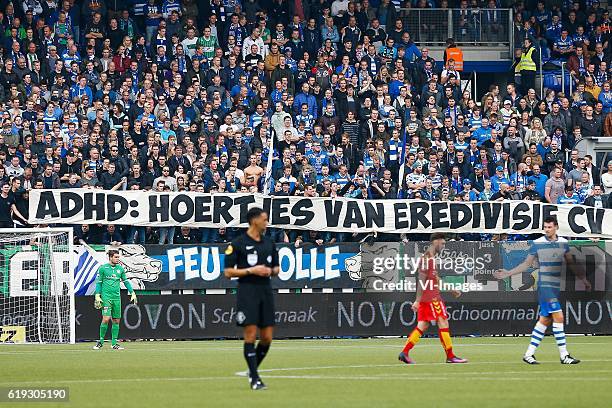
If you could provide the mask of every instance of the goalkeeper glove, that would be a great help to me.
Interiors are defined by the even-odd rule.
[[[100,294],[95,294],[95,298],[94,307],[97,309],[101,309],[102,307],[102,299]]]
[[[133,304],[137,304],[137,298],[135,292],[132,292],[130,300]]]

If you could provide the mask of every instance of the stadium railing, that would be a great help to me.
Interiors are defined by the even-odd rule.
[[[457,43],[462,46],[492,46],[513,48],[513,16],[512,9],[485,9],[481,8],[473,9],[429,9],[403,8],[398,13],[404,24],[404,28],[408,30],[414,42],[420,46],[426,45],[431,46],[443,46],[448,38],[454,38]],[[394,27],[387,27],[388,34]]]

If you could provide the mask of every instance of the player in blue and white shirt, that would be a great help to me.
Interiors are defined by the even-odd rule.
[[[298,63],[299,62],[292,58],[292,52],[293,52],[291,47],[285,47],[286,64],[294,74],[297,72]]]
[[[434,166],[428,166],[427,173],[427,177],[432,183],[432,188],[437,191],[441,187],[442,183],[442,175],[438,173],[437,168]]]
[[[537,262],[539,266],[538,280],[537,285],[540,317],[532,332],[530,343],[522,360],[528,364],[539,364],[534,355],[537,348],[544,337],[548,326],[552,324],[552,329],[560,354],[560,360],[562,364],[578,364],[580,360],[573,358],[567,350],[564,328],[564,316],[559,299],[564,262],[574,267],[574,271],[586,290],[590,290],[591,286],[583,271],[577,271],[569,251],[568,241],[557,235],[559,226],[556,217],[546,217],[543,223],[544,236],[535,240],[525,260],[520,264],[509,270],[501,269],[495,272],[494,276],[498,279],[504,279],[524,272]]]

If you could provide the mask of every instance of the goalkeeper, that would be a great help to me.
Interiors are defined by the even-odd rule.
[[[125,349],[117,343],[121,313],[120,284],[124,282],[133,303],[138,302],[134,291],[126,276],[125,269],[119,263],[120,258],[119,251],[112,249],[108,251],[109,263],[103,265],[98,269],[98,273],[96,281],[95,300],[95,304],[96,309],[102,309],[102,321],[100,327],[100,339],[92,349],[97,350],[103,347],[104,339],[110,322],[112,317],[112,349],[119,350]]]

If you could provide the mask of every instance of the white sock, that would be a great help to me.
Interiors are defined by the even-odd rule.
[[[564,331],[564,323],[554,323],[553,321],[552,328],[553,332],[559,351],[561,359],[565,358],[569,354],[567,350],[566,341],[566,337]]]
[[[537,348],[544,337],[547,329],[547,326],[539,322],[537,322],[532,332],[529,346],[524,356],[533,356]]]

